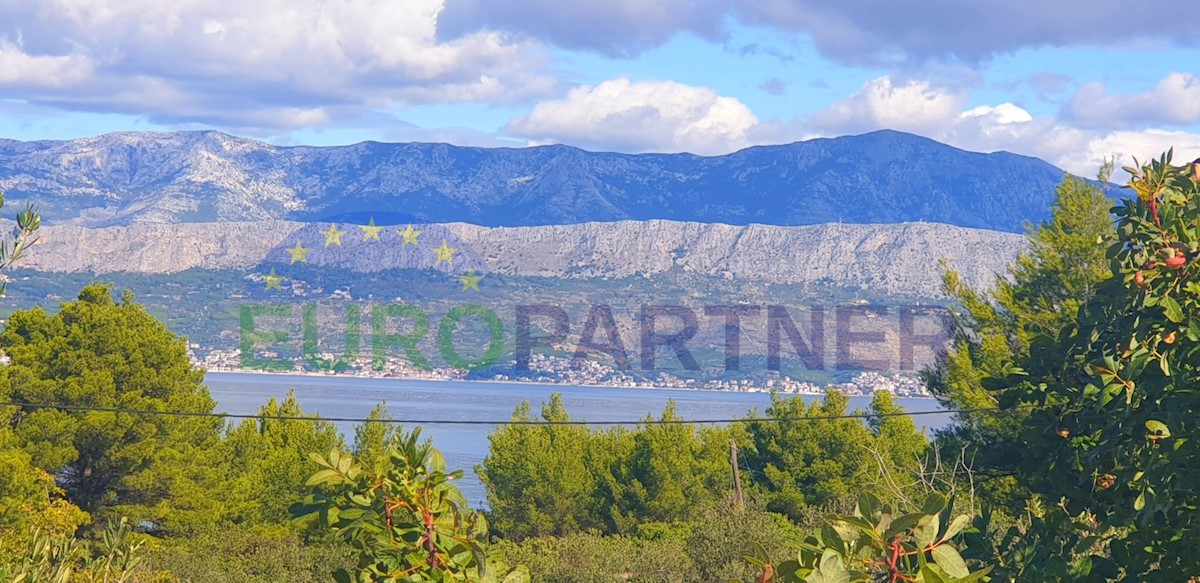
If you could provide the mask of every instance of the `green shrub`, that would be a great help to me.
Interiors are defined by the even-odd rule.
[[[347,568],[354,564],[353,550],[346,545],[330,542],[305,543],[295,534],[278,535],[247,529],[210,529],[185,538],[159,541],[157,547],[146,554],[144,562],[138,572],[139,580],[182,581],[193,583],[277,583],[328,582],[330,571],[340,567]]]

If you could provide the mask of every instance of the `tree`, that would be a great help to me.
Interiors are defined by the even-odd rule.
[[[916,477],[919,472],[929,444],[924,435],[919,431],[911,417],[907,415],[889,391],[876,391],[869,409],[875,416],[868,418],[867,425],[873,437],[869,448],[877,471],[867,473],[866,482],[892,494],[884,498],[915,496]]]
[[[560,535],[592,528],[603,529],[603,521],[595,510],[599,504],[593,498],[596,488],[596,464],[590,458],[592,434],[586,426],[561,424],[570,419],[559,394],[555,393],[541,411],[541,420],[554,423],[531,425],[530,406],[525,402],[515,410],[512,419],[516,424],[503,426],[489,435],[489,454],[477,469],[481,482],[487,487],[489,504],[495,529],[515,539],[548,534]]]
[[[1011,264],[1005,277],[998,277],[991,293],[982,294],[966,286],[956,272],[946,269],[942,288],[960,307],[953,320],[954,344],[936,368],[925,371],[924,376],[934,394],[946,405],[962,409],[995,406],[995,397],[978,383],[982,377],[998,371],[1006,361],[1027,348],[1035,334],[1055,335],[1072,321],[1079,308],[1094,292],[1098,284],[1110,276],[1103,239],[1112,235],[1111,201],[1101,188],[1069,174],[1058,186],[1049,221],[1027,227],[1027,249]],[[969,425],[977,423],[978,417],[968,417],[960,420]],[[1107,177],[1107,170],[1101,170],[1101,177]]]
[[[731,488],[728,442],[734,430],[727,428],[697,428],[689,423],[682,423],[670,401],[659,419],[649,416],[634,429],[591,430],[585,425],[571,425],[558,393],[542,409],[543,424],[530,424],[528,403],[518,407],[513,418],[518,424],[503,426],[490,435],[491,448],[478,472],[487,489],[494,528],[509,538],[519,539],[531,536],[558,535],[594,530],[608,534],[630,533],[646,522],[670,522],[694,519],[699,512],[720,502]]]
[[[998,395],[982,387],[982,379],[1001,372],[1005,364],[1027,349],[1036,335],[1055,336],[1073,321],[1077,311],[1110,275],[1104,242],[1112,238],[1111,200],[1099,186],[1068,174],[1058,186],[1049,221],[1027,227],[1028,248],[1010,265],[1005,277],[997,277],[995,288],[986,294],[968,288],[954,270],[944,271],[943,289],[960,308],[953,318],[953,345],[934,366],[922,371],[923,380],[944,407],[969,410],[995,408]],[[1002,493],[1012,489],[1013,461],[1021,458],[1020,446],[1011,439],[1021,422],[1022,412],[1012,411],[1005,414],[967,413],[957,415],[955,429],[942,434],[942,442],[950,449],[968,448],[985,481],[982,493],[991,497],[1014,498],[1005,505],[1018,506],[1020,497]],[[1101,182],[1106,182],[1112,166],[1108,162],[1100,171]]]
[[[372,468],[364,467],[334,447],[327,456],[311,455],[320,468],[306,483],[313,488],[302,503],[293,506],[292,513],[299,518],[314,516],[358,550],[360,558],[354,574],[343,569],[334,573],[338,582],[406,581],[494,581],[507,583],[528,582],[527,570],[521,569],[509,570],[493,558],[491,566],[486,552],[487,524],[482,515],[467,509],[465,500],[453,481],[462,477],[462,470],[446,473],[444,458],[428,441],[421,442],[419,428],[410,433],[399,431],[386,449],[387,461]]]
[[[391,419],[386,403],[381,402],[368,414],[368,421],[355,425],[354,455],[361,463],[370,465],[386,459],[384,455],[388,443],[394,439],[396,432],[396,425],[386,422]]]
[[[219,474],[221,483],[213,485],[221,488],[229,510],[228,518],[237,523],[256,525],[287,525],[292,517],[288,511],[290,505],[300,501],[307,492],[306,482],[309,476],[308,452],[342,449],[344,444],[337,427],[315,415],[306,415],[293,392],[289,391],[287,397],[280,403],[271,398],[259,411],[260,418],[246,420],[231,431],[222,445],[224,466]]]
[[[987,567],[972,571],[960,551],[962,546],[955,541],[973,523],[970,514],[953,514],[953,504],[940,494],[930,493],[920,508],[904,513],[893,509],[868,492],[859,495],[853,515],[831,516],[825,526],[803,543],[796,559],[774,564],[762,553],[748,559],[760,569],[756,581],[760,583],[823,583],[827,582],[866,583],[874,581],[936,583],[967,583],[984,580],[991,569]]]
[[[0,565],[14,563],[35,544],[38,534],[55,540],[71,537],[79,527],[91,521],[89,515],[67,501],[51,475],[32,464],[32,457],[14,444],[15,438],[8,426],[0,429]]]
[[[802,520],[808,507],[850,501],[861,487],[875,483],[881,471],[880,462],[890,471],[909,477],[915,475],[925,440],[910,419],[895,416],[900,410],[889,396],[879,395],[872,402],[872,413],[884,415],[875,419],[869,427],[860,420],[847,416],[848,396],[836,390],[828,390],[824,399],[807,405],[801,397],[787,399],[774,395],[764,418],[751,418],[744,423],[751,443],[745,451],[745,463],[757,489],[766,497],[768,510],[785,514],[796,520]]]
[[[145,542],[136,535],[132,526],[125,518],[116,523],[108,524],[99,541],[91,545],[82,544],[80,540],[35,529],[22,557],[16,561],[0,561],[0,579],[17,583],[29,583],[46,582],[52,583],[87,582],[122,583],[133,581],[135,570],[142,561],[142,552]]]
[[[34,524],[49,528],[55,534],[67,534],[88,520],[88,515],[61,498],[61,490],[55,486],[53,477],[33,465],[31,456],[23,450],[8,424],[0,423],[0,555],[13,544],[12,535],[29,531]],[[30,204],[15,217],[17,225],[11,241],[0,241],[0,272],[10,269],[22,258],[26,250],[36,242],[36,233],[41,223],[40,215]],[[5,407],[0,410],[0,420],[5,420],[15,413],[13,409]],[[4,293],[8,282],[4,281],[0,283],[0,296]],[[4,204],[4,193],[0,190],[0,209]],[[5,394],[0,390],[0,399]],[[0,355],[4,346],[0,345]]]
[[[1071,324],[1056,336],[1040,333],[1003,373],[984,382],[987,387],[1001,393],[1001,406],[1028,411],[1015,437],[1022,449],[1021,481],[1043,499],[1062,508],[1056,514],[1084,518],[1089,530],[1073,541],[1060,571],[1050,576],[1183,581],[1200,574],[1200,492],[1194,485],[1200,470],[1200,397],[1194,388],[1200,385],[1200,256],[1200,164],[1173,166],[1170,152],[1148,164],[1127,168],[1137,199],[1125,200],[1115,209],[1118,219],[1113,243],[1107,249],[1112,277],[1101,283]],[[1043,538],[1063,540],[1052,531]]]
[[[215,403],[202,383],[203,372],[193,368],[187,357],[185,341],[168,331],[126,293],[120,303],[114,301],[110,287],[96,283],[83,289],[77,301],[64,303],[54,316],[38,308],[13,313],[0,337],[11,364],[0,369],[0,400],[19,403],[5,412],[5,420],[20,447],[30,454],[32,464],[53,474],[70,501],[92,514],[115,515],[124,512],[162,528],[211,516],[217,506],[202,486],[206,463],[219,444],[222,420],[200,416],[148,415],[123,410],[211,414]]]
[[[628,532],[638,523],[683,521],[695,518],[698,511],[717,505],[731,489],[728,442],[732,433],[728,429],[710,428],[699,430],[691,423],[681,423],[673,401],[669,401],[664,411],[657,420],[650,416],[630,434],[631,446],[613,461],[613,474],[620,478],[612,503],[626,519],[626,526],[615,525],[618,532]]]

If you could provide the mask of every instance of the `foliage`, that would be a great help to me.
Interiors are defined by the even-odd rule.
[[[635,583],[656,583],[662,581],[696,581],[694,564],[685,551],[685,540],[678,537],[651,540],[631,535],[604,536],[590,533],[577,533],[560,537],[548,536],[531,538],[520,542],[502,541],[497,544],[498,550],[510,560],[528,567],[531,581],[563,583],[610,583],[614,581],[627,581]]]
[[[1117,209],[1116,241],[1108,248],[1112,274],[1078,313],[1076,321],[1056,337],[1040,335],[1031,342],[1030,351],[988,385],[1003,392],[1001,403],[1007,408],[1034,407],[1017,436],[1026,452],[1021,475],[1030,488],[1048,500],[1060,500],[1068,516],[1082,516],[1092,523],[1093,536],[1083,537],[1071,550],[1080,563],[1103,563],[1109,554],[1129,580],[1185,580],[1200,573],[1200,511],[1200,494],[1194,485],[1200,466],[1200,444],[1193,439],[1200,427],[1200,400],[1194,388],[1200,384],[1200,267],[1200,164],[1174,167],[1169,153],[1149,163],[1128,169],[1137,199],[1124,201]]]
[[[81,526],[90,522],[90,516],[63,498],[63,492],[55,483],[53,476],[31,464],[31,456],[13,444],[14,438],[9,428],[4,427],[0,429],[0,564],[15,561],[34,544],[35,534],[40,533],[51,540],[69,537]]]
[[[340,542],[306,542],[294,533],[279,534],[252,527],[221,526],[203,529],[187,536],[156,541],[156,548],[148,548],[144,555],[145,560],[136,573],[139,580],[203,583],[295,583],[328,581],[331,569],[352,567],[355,559],[351,548]]]
[[[41,225],[41,216],[31,204],[27,204],[24,210],[16,214],[16,225],[13,232],[12,241],[0,241],[0,271],[8,270],[23,258],[24,254],[37,240],[36,233]],[[0,284],[0,295],[3,295],[7,287],[7,282],[3,280]],[[4,204],[4,193],[0,190],[0,209]]]
[[[858,488],[869,488],[889,500],[896,498],[906,499],[922,492],[917,478],[924,470],[922,463],[926,455],[929,444],[923,433],[919,430],[911,417],[905,414],[890,392],[880,391],[873,395],[869,413],[875,414],[866,421],[873,438],[865,444],[874,460],[874,472],[869,461],[864,480]]]
[[[632,533],[639,523],[686,520],[721,500],[731,487],[728,444],[734,430],[681,423],[671,402],[657,421],[648,417],[634,429],[591,430],[585,425],[573,424],[557,392],[541,409],[541,423],[532,425],[529,404],[519,405],[512,418],[519,423],[502,427],[491,433],[489,454],[477,471],[487,488],[494,528],[506,537],[519,540],[530,536],[558,536],[591,530],[607,533]]]
[[[642,523],[686,521],[695,518],[698,511],[716,505],[730,488],[731,480],[728,458],[730,430],[712,427],[697,428],[690,423],[681,423],[673,402],[669,401],[659,419],[648,417],[634,430],[609,437],[609,441],[625,441],[627,448],[610,448],[608,471],[601,474],[604,481],[597,504],[609,507],[614,531],[630,532]],[[604,447],[605,438],[593,436],[594,448]]]
[[[552,536],[533,537],[522,541],[500,540],[496,548],[512,562],[528,566],[532,580],[562,583],[609,583],[613,581],[699,583],[740,579],[751,576],[754,568],[743,560],[759,546],[780,559],[803,540],[803,531],[778,514],[768,513],[756,507],[739,509],[732,499],[702,513],[693,521],[669,523],[644,523],[628,534],[602,535],[595,533],[576,533],[560,537]]]
[[[786,514],[794,520],[805,520],[809,508],[851,498],[854,490],[875,483],[881,469],[909,478],[914,475],[927,441],[889,395],[881,392],[872,402],[871,411],[879,416],[868,425],[847,416],[848,397],[832,390],[823,401],[807,406],[802,398],[775,398],[765,418],[753,418],[725,427],[698,427],[680,421],[671,402],[658,419],[648,417],[634,429],[592,430],[581,424],[572,424],[558,394],[542,407],[541,423],[533,423],[527,403],[519,407],[512,418],[519,423],[499,428],[490,435],[491,451],[477,471],[488,490],[493,525],[503,536],[518,540],[532,536],[558,536],[591,530],[609,534],[633,533],[641,523],[692,521],[723,502],[733,489],[730,449],[731,442],[744,452],[739,462],[746,488],[765,498],[770,511]]]
[[[517,424],[504,426],[489,435],[489,454],[477,471],[483,484],[487,487],[492,519],[496,530],[508,538],[519,539],[529,536],[562,535],[589,529],[604,529],[604,520],[597,508],[603,504],[596,499],[598,470],[609,456],[617,456],[629,447],[624,435],[617,432],[593,434],[586,426],[558,424],[528,425],[531,420],[529,403],[522,403],[511,417]],[[554,424],[570,420],[559,393],[555,393],[541,411],[541,419]]]
[[[1032,581],[1097,580],[1112,579],[1116,574],[1116,564],[1109,559],[1076,552],[1079,548],[1100,550],[1104,548],[1105,537],[1099,536],[1093,516],[1083,513],[1069,515],[1064,505],[1049,509],[1044,508],[1037,496],[1029,499],[1025,510],[1014,523],[1005,527],[995,514],[985,506],[983,512],[974,519],[974,528],[965,532],[963,536],[966,547],[963,551],[963,557],[990,566],[992,580],[1011,581]]]
[[[125,519],[109,524],[97,542],[91,546],[77,539],[40,532],[36,533],[27,548],[26,555],[8,565],[0,564],[0,579],[14,583],[66,583],[70,582],[85,583],[101,582],[108,583],[122,583],[133,580],[135,570],[142,561],[142,549],[144,541],[134,534],[131,524]]]
[[[345,570],[334,572],[337,581],[459,581],[502,580],[507,583],[528,580],[522,569],[499,573],[489,567],[485,549],[487,526],[482,516],[465,508],[465,500],[452,481],[462,476],[462,470],[446,474],[443,456],[427,442],[421,443],[419,427],[410,433],[399,432],[387,448],[388,461],[367,469],[355,462],[353,457],[334,448],[326,458],[313,453],[311,458],[322,468],[307,481],[315,490],[292,509],[297,517],[318,516],[321,524],[331,529],[359,551],[359,562],[353,574]]]
[[[747,559],[759,568],[757,582],[805,582],[810,583],[887,581],[891,583],[903,582],[942,583],[983,581],[991,568],[972,571],[954,541],[971,523],[971,516],[964,514],[954,515],[953,506],[945,497],[935,493],[929,495],[919,511],[900,514],[868,492],[859,496],[854,515],[832,517],[827,525],[803,543],[796,559],[773,564],[763,552]]]
[[[925,439],[909,418],[894,415],[901,410],[886,393],[880,393],[872,400],[871,413],[884,415],[874,419],[869,427],[859,420],[847,416],[848,397],[839,391],[828,390],[824,399],[807,405],[802,398],[785,399],[774,395],[764,418],[751,418],[745,422],[749,443],[745,455],[748,472],[756,487],[768,501],[767,509],[800,520],[808,507],[819,507],[852,497],[859,489],[875,483],[880,470],[890,471],[893,475],[911,477],[918,468],[918,457],[925,449]]]
[[[1068,174],[1058,186],[1049,221],[1027,227],[1028,249],[1019,255],[989,293],[980,293],[966,286],[956,271],[944,271],[943,289],[961,309],[952,320],[953,345],[934,366],[921,372],[924,382],[944,407],[970,410],[996,407],[996,395],[982,386],[982,379],[1002,372],[1004,364],[1029,349],[1032,339],[1039,334],[1053,337],[1072,322],[1078,310],[1111,275],[1103,241],[1112,237],[1111,200],[1099,186]],[[968,448],[979,463],[982,493],[990,499],[1018,511],[1023,497],[1014,491],[1015,461],[1021,458],[1021,446],[1012,438],[1018,433],[1023,413],[1010,410],[1002,415],[971,413],[957,414],[957,428],[940,436],[950,449]],[[1099,174],[1104,183],[1112,168],[1108,162]]]
[[[305,483],[311,472],[307,468],[309,453],[343,448],[343,442],[336,426],[331,422],[320,420],[318,416],[305,414],[293,391],[289,391],[282,403],[271,399],[259,411],[260,418],[245,420],[230,432],[222,444],[224,464],[221,483],[226,506],[226,518],[234,523],[256,525],[287,525],[292,519],[287,507],[300,501],[308,491]]]
[[[765,511],[755,501],[743,508],[736,506],[731,499],[720,505],[707,510],[689,524],[685,549],[696,568],[692,580],[700,582],[740,580],[751,575],[754,568],[743,559],[761,549],[770,558],[782,559],[800,544],[811,529],[807,526],[797,526],[783,515]]]
[[[165,529],[213,513],[212,505],[200,484],[200,462],[217,449],[222,421],[214,418],[150,415],[78,408],[153,410],[210,413],[215,405],[201,381],[204,373],[193,369],[187,357],[185,343],[143,310],[127,292],[121,304],[114,301],[108,287],[96,284],[84,288],[77,301],[67,303],[53,316],[38,308],[12,314],[0,340],[12,362],[0,370],[0,400],[30,404],[8,409],[4,419],[21,448],[31,456],[32,464],[54,474],[69,500],[89,512],[112,517],[121,512]]]
[[[391,419],[386,403],[379,403],[369,414],[366,422],[355,425],[354,456],[361,463],[369,465],[386,461],[387,444],[395,439],[397,428],[395,424],[385,422]],[[326,449],[309,450],[311,451],[325,451]]]

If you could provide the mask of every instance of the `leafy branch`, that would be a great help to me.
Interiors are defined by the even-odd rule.
[[[16,226],[13,231],[12,240],[0,241],[0,271],[8,270],[21,260],[28,249],[37,242],[36,232],[41,226],[41,217],[35,207],[27,203],[24,209],[16,215]],[[8,282],[0,282],[0,295],[4,294]],[[4,193],[0,191],[0,209],[4,204]]]

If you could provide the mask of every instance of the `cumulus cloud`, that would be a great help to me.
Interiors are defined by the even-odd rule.
[[[766,121],[751,128],[752,143],[774,143],[887,129],[907,131],[964,149],[983,152],[1007,151],[1040,158],[1078,175],[1093,177],[1107,157],[1116,156],[1119,165],[1131,163],[1134,156],[1143,159],[1174,147],[1178,160],[1190,160],[1200,156],[1200,134],[1182,131],[1146,130],[1126,130],[1117,126],[1097,127],[1078,124],[1068,117],[1036,116],[1018,104],[1003,103],[965,108],[967,95],[924,81],[897,82],[888,77],[882,77],[868,82],[861,90],[811,117],[782,122]]]
[[[1200,135],[1186,132],[1171,132],[1159,130],[1125,131],[1101,128],[1082,128],[1052,116],[1034,116],[1019,106],[1009,102],[993,106],[981,106],[964,111],[939,131],[928,133],[928,137],[965,149],[984,152],[1004,151],[1041,158],[1079,176],[1094,177],[1106,158],[1115,157],[1119,166],[1131,164],[1134,157],[1144,160],[1174,147],[1179,160],[1190,160],[1200,156]]]
[[[1200,134],[1154,130],[1135,131],[1112,127],[1088,127],[1057,116],[1035,116],[1017,103],[968,106],[968,94],[923,80],[900,81],[886,76],[868,81],[860,90],[814,115],[787,120],[759,120],[744,104],[733,98],[720,96],[714,90],[666,81],[640,82],[618,79],[572,89],[565,98],[540,103],[527,115],[511,120],[503,133],[527,140],[530,144],[565,143],[589,149],[628,152],[691,152],[704,155],[726,154],[751,145],[773,144],[890,129],[911,132],[964,149],[983,152],[1007,151],[1043,159],[1077,175],[1093,176],[1107,157],[1116,156],[1119,165],[1160,153],[1174,146],[1179,160],[1200,157]]]
[[[632,82],[627,79],[615,79],[593,86],[581,86],[573,89],[562,99],[539,103],[530,114],[512,120],[504,127],[504,133],[525,138],[534,143],[566,143],[592,149],[632,152],[690,152],[698,154],[721,154],[749,145],[748,133],[759,122],[750,109],[735,98],[721,96],[711,89],[691,86],[669,81],[649,82]]]
[[[811,124],[814,128],[842,133],[852,133],[882,128],[920,132],[933,131],[959,113],[966,99],[965,95],[945,89],[933,87],[928,81],[910,81],[897,84],[888,75],[868,81],[859,92],[834,104],[814,117]]]
[[[1067,106],[1067,114],[1081,124],[1104,127],[1143,127],[1157,125],[1188,124],[1200,122],[1200,80],[1194,74],[1176,72],[1165,76],[1151,91],[1130,95],[1111,94],[1103,82],[1092,82],[1081,87]]]
[[[477,32],[443,42],[436,37],[441,0],[345,0],[335,5],[318,0],[262,0],[258,2],[228,2],[221,0],[14,0],[0,7],[0,93],[20,90],[22,100],[84,110],[139,114],[160,122],[203,122],[243,128],[287,129],[323,123],[336,116],[389,105],[437,102],[505,102],[545,95],[555,89],[554,80],[543,73],[548,59],[537,46],[496,32]]]
[[[0,85],[32,87],[60,87],[74,84],[92,75],[92,62],[86,57],[75,55],[53,56],[36,56],[25,53],[21,47],[10,43],[0,42]]]

